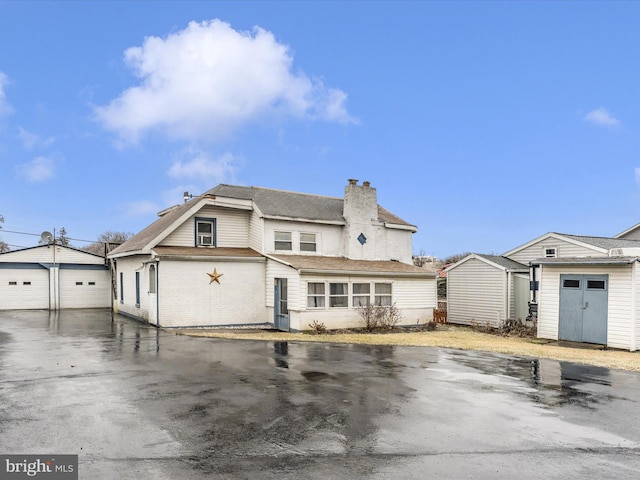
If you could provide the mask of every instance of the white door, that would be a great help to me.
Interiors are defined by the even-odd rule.
[[[49,309],[49,270],[43,267],[35,268],[0,268],[0,310],[25,309]]]
[[[59,272],[60,284],[60,308],[108,308],[110,305],[110,282],[109,271],[105,269],[96,270],[94,269],[81,269],[61,268]]]

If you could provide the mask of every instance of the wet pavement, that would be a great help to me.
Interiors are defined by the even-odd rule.
[[[429,348],[244,341],[177,336],[104,311],[61,311],[0,312],[0,454],[79,454],[79,476],[83,479],[190,479],[213,478],[449,479],[542,478],[637,478],[640,465],[640,378],[639,374],[547,360]]]

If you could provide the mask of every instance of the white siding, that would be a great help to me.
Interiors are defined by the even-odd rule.
[[[576,257],[599,256],[605,256],[607,255],[591,248],[588,248],[565,241],[554,238],[546,238],[527,247],[507,257],[511,259],[527,266],[531,260],[545,257],[545,248],[556,247],[558,257]]]
[[[633,333],[634,343],[630,346],[633,351],[640,349],[640,303],[638,297],[640,290],[640,266],[638,262],[634,262],[632,269],[633,282],[632,293],[632,307],[634,326]]]
[[[296,318],[300,321],[295,326],[292,322],[292,328],[302,330],[309,329],[309,324],[315,320],[324,324],[329,329],[362,327],[362,321],[357,309],[352,306],[352,283],[371,283],[371,293],[374,294],[374,283],[392,283],[392,300],[403,315],[398,325],[412,325],[429,323],[433,317],[433,310],[437,305],[436,279],[390,279],[386,277],[304,275],[299,284],[300,311]],[[329,308],[329,283],[349,283],[349,307],[343,308]],[[307,308],[307,286],[309,282],[318,283],[325,283],[325,308]]]
[[[195,246],[195,218],[216,218],[216,239],[218,247],[231,247],[244,248],[249,246],[249,212],[245,210],[238,210],[227,208],[209,206],[205,206],[194,215],[187,220],[164,239],[160,242],[160,246]]]
[[[267,307],[273,308],[274,304],[274,278],[286,278],[288,285],[288,306],[289,310],[297,311],[301,309],[301,301],[299,293],[300,289],[300,280],[298,271],[292,268],[275,261],[268,261],[266,268],[265,299]],[[273,322],[272,316],[268,321]]]
[[[261,324],[267,322],[264,291],[265,263],[252,261],[247,262],[215,260],[185,262],[181,261],[161,261],[158,266],[158,276],[159,282],[158,295],[159,301],[158,316],[160,327],[240,325]],[[214,282],[210,283],[210,278],[207,274],[213,272],[214,268],[221,274],[220,283]]]
[[[254,211],[249,214],[249,247],[261,253],[265,251],[264,244],[264,220],[258,216]]]
[[[452,323],[466,324],[479,323],[487,323],[495,326],[506,317],[506,274],[503,270],[476,259],[471,259],[448,271],[447,276],[447,322]]]
[[[265,219],[264,247],[267,254],[275,254],[279,253],[294,254],[303,254],[329,256],[341,256],[342,252],[341,248],[342,230],[342,226],[318,224],[307,222],[296,222]],[[292,232],[292,251],[287,251],[275,250],[275,231],[282,232]],[[316,233],[316,252],[300,252],[300,233]]]
[[[634,308],[632,281],[632,266],[605,266],[601,267],[587,266],[557,267],[545,265],[542,269],[540,288],[538,324],[538,336],[542,338],[558,339],[559,315],[560,275],[565,274],[609,274],[608,302],[607,345],[614,348],[633,349],[631,340],[633,319],[637,318]]]
[[[117,259],[117,288],[118,300],[114,302],[114,308],[117,312],[129,315],[144,320],[148,320],[149,316],[148,305],[148,275],[145,279],[145,262],[149,260],[151,256],[132,256]],[[140,304],[136,307],[136,292],[135,273],[140,271]],[[123,290],[119,279],[123,278]],[[124,295],[120,294],[124,289]]]

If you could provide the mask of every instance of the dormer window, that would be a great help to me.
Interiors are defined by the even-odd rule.
[[[196,246],[215,246],[215,219],[210,219],[196,218],[196,235],[195,242]]]

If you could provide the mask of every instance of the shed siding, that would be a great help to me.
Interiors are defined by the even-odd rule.
[[[233,247],[244,248],[249,246],[249,225],[248,212],[244,210],[239,210],[209,206],[205,206],[176,229],[158,244],[161,246],[194,246],[195,242],[195,218],[216,218],[216,239],[218,247]]]
[[[546,265],[542,268],[540,287],[539,313],[538,320],[538,336],[542,338],[558,339],[559,316],[560,274],[605,274],[609,275],[608,300],[607,346],[616,348],[631,349],[632,319],[636,317],[633,311],[632,266],[613,266],[601,267],[587,266],[557,267]]]
[[[545,256],[545,249],[551,247],[557,247],[557,257],[575,257],[598,256],[606,256],[601,252],[592,248],[588,248],[565,241],[553,238],[546,238],[527,247],[507,257],[510,259],[526,265],[531,261]]]
[[[505,318],[506,298],[506,272],[476,259],[471,259],[449,270],[447,274],[447,321],[451,323],[470,324],[475,322],[496,325]]]

